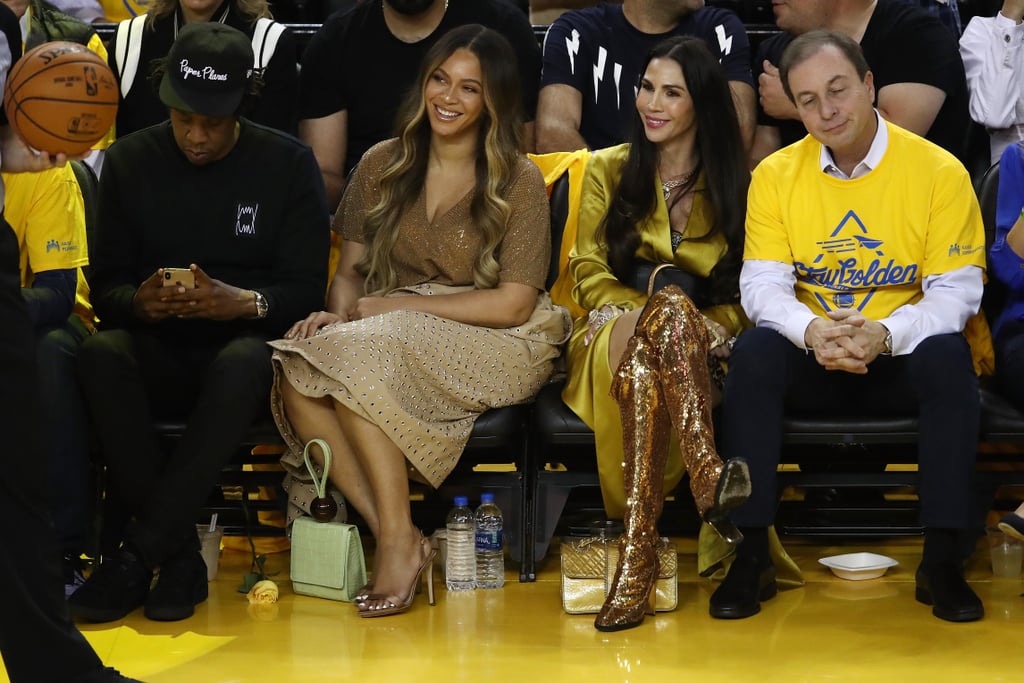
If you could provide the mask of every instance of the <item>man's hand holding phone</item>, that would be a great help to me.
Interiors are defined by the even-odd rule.
[[[238,288],[209,277],[197,264],[191,264],[189,268],[160,268],[140,285],[133,300],[133,310],[138,318],[146,322],[158,322],[169,317],[185,319],[192,318],[218,320],[227,320],[255,317],[255,300],[253,291]]]
[[[161,268],[163,274],[162,287],[177,287],[187,289],[194,289],[196,285],[195,273],[190,268]]]
[[[155,323],[173,315],[174,306],[166,300],[171,288],[165,287],[165,269],[160,268],[140,284],[132,300],[132,307],[134,315],[143,322]]]
[[[233,320],[240,318],[253,318],[256,312],[254,291],[239,288],[210,277],[196,264],[191,264],[187,270],[167,268],[158,270],[158,274],[165,283],[169,281],[174,284],[160,287],[160,302],[166,305],[169,316],[185,319]]]

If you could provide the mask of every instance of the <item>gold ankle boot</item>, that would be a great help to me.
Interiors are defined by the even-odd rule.
[[[658,574],[656,523],[662,509],[663,478],[671,427],[663,401],[656,356],[647,341],[635,336],[630,339],[622,362],[616,372],[611,390],[618,403],[622,422],[624,453],[624,480],[626,496],[625,526],[619,558],[609,594],[595,620],[595,628],[602,631],[615,631],[639,626],[647,612],[653,614],[654,589]]]
[[[677,287],[669,286],[653,295],[638,320],[635,335],[645,337],[658,352],[662,391],[672,424],[680,441],[682,455],[690,480],[691,490],[698,512],[729,544],[738,544],[742,539],[742,533],[728,520],[727,512],[746,501],[750,494],[750,479],[746,461],[735,458],[724,465],[716,450],[712,417],[712,396],[708,357],[714,336],[705,323],[704,318],[689,298]]]

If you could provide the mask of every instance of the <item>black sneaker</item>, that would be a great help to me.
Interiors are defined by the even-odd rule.
[[[166,561],[160,568],[157,581],[145,601],[144,614],[148,619],[159,621],[177,621],[191,617],[194,613],[194,607],[208,598],[207,569],[200,552],[190,544],[187,549]]]
[[[82,586],[75,591],[68,601],[71,612],[75,617],[89,622],[100,623],[115,621],[122,618],[144,603],[152,580],[152,572],[143,563],[139,557],[127,549],[123,548],[114,555],[104,560],[92,573]]]

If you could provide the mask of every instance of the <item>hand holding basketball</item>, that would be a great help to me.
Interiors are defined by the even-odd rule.
[[[9,122],[29,146],[44,152],[74,156],[84,153],[103,137],[115,120],[119,98],[117,82],[107,64],[97,55],[84,46],[76,43],[57,41],[43,44],[26,53],[13,67],[8,76],[3,103]]]
[[[84,159],[88,154],[75,155],[70,157],[63,153],[52,154],[32,149],[11,126],[0,126],[0,170],[7,173],[40,172],[56,167],[62,167],[69,161],[73,159]]]

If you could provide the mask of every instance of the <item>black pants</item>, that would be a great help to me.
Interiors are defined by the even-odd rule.
[[[64,554],[76,555],[94,550],[94,474],[89,456],[86,407],[77,376],[77,352],[80,345],[89,335],[89,330],[75,313],[63,324],[36,332],[36,349],[42,417],[47,428],[44,433],[47,458],[50,465],[50,480],[53,519]]]
[[[202,506],[212,490],[221,469],[228,462],[246,432],[260,414],[268,413],[270,387],[272,379],[271,351],[261,336],[242,336],[215,345],[188,344],[179,338],[167,340],[149,332],[114,330],[95,333],[79,349],[79,374],[99,438],[103,457],[109,468],[108,486],[132,516],[123,538],[138,550],[147,566],[156,566],[183,549],[196,537],[195,526]],[[162,449],[152,427],[154,416],[187,418],[187,430],[168,453]]]
[[[3,588],[3,607],[0,611],[0,647],[9,678],[14,683],[38,683],[83,680],[99,671],[102,665],[90,646],[71,624],[64,596],[60,553],[49,511],[47,468],[40,440],[33,333],[20,291],[18,244],[6,220],[0,220],[0,405],[3,462],[0,468],[0,520],[4,521],[0,539],[0,584]]]
[[[918,415],[920,430],[918,454],[921,525],[930,528],[969,529],[972,525],[972,502],[980,408],[977,377],[974,372],[969,347],[961,334],[938,335],[925,340],[910,355],[875,358],[865,376],[826,370],[817,363],[813,354],[799,349],[779,333],[758,327],[741,335],[730,358],[722,409],[723,424],[722,441],[724,456],[746,458],[751,469],[752,497],[731,515],[738,526],[760,527],[772,524],[778,503],[776,475],[782,441],[783,414],[850,416]]]

